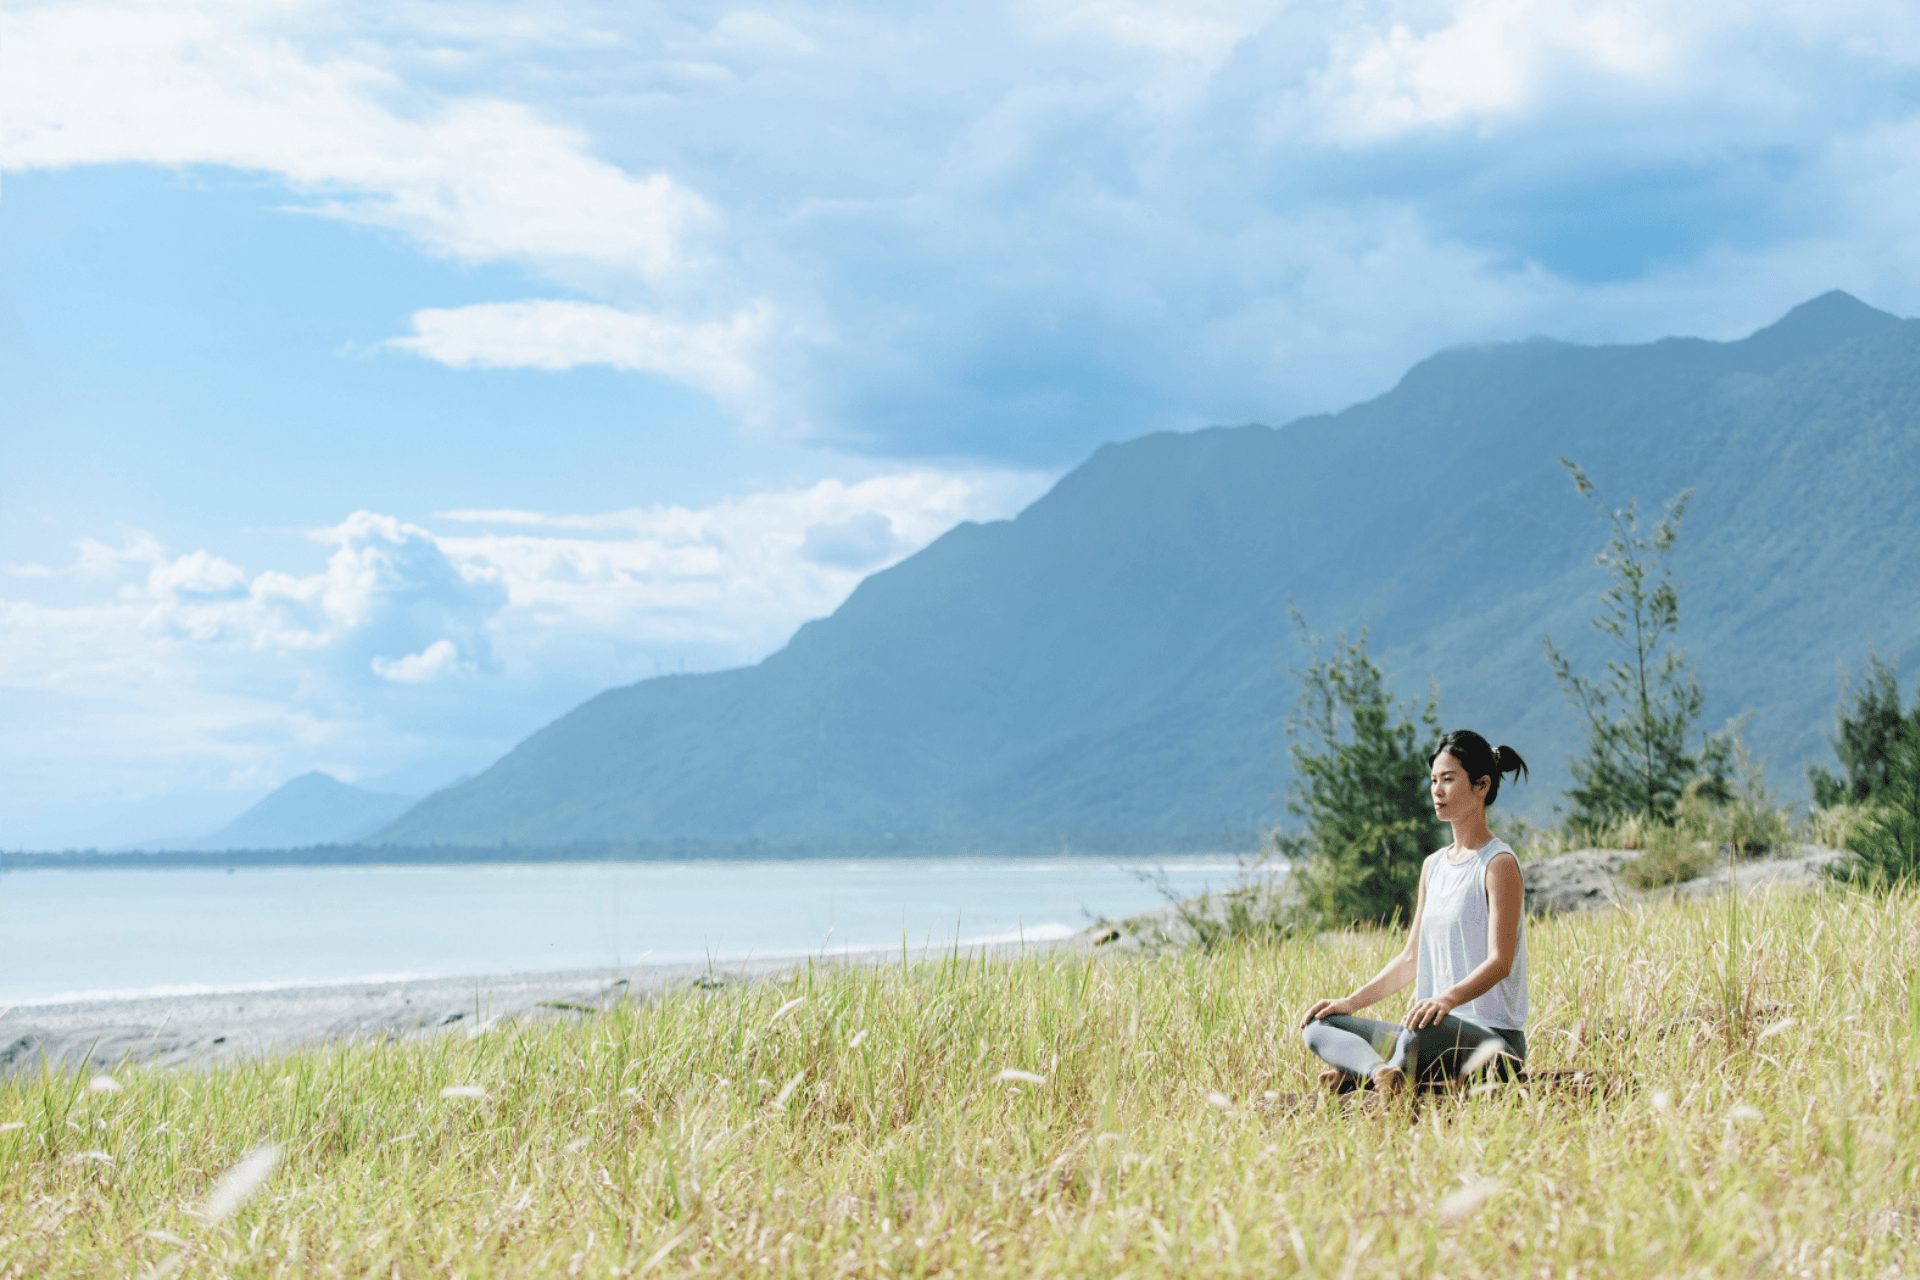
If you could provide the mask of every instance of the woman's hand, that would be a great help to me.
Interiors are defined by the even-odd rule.
[[[1350,997],[1340,999],[1321,999],[1310,1007],[1300,1025],[1304,1028],[1319,1019],[1336,1015],[1352,1015],[1355,1011],[1355,1007]]]
[[[1417,1030],[1427,1026],[1436,1024],[1451,1014],[1457,1004],[1443,994],[1418,1001],[1410,1009],[1403,1025],[1410,1029]]]

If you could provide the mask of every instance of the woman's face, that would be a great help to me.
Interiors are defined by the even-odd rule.
[[[1476,810],[1484,810],[1483,796],[1491,780],[1483,777],[1476,785],[1470,784],[1464,767],[1453,754],[1443,752],[1433,760],[1430,776],[1430,789],[1436,817],[1442,821],[1455,821],[1466,817]]]

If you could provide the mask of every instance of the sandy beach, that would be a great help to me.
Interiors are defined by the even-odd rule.
[[[858,966],[941,959],[950,949],[930,945],[722,962],[642,965],[554,972],[495,974],[382,982],[376,981],[22,1005],[0,1011],[0,1078],[42,1070],[107,1072],[125,1063],[197,1069],[347,1040],[400,1040],[446,1034],[478,1034],[480,1030],[598,1013],[626,1001],[641,1001],[675,990],[706,989],[778,977],[812,965]],[[1002,943],[965,948],[966,956],[989,957],[1090,944],[1083,937],[1050,942]]]

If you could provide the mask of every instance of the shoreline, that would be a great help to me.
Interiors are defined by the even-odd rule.
[[[717,961],[646,963],[614,967],[254,987],[214,992],[139,995],[0,1006],[0,1080],[47,1071],[104,1073],[125,1064],[193,1069],[349,1042],[412,1040],[450,1033],[480,1034],[489,1030],[604,1012],[626,1001],[642,1002],[679,989],[719,987],[774,978],[813,966],[863,967],[937,960],[956,954],[971,958],[997,958],[1074,947],[1085,933],[1031,940],[856,949]]]

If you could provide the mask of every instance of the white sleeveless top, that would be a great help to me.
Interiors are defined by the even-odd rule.
[[[1430,855],[1425,866],[1425,901],[1421,923],[1414,994],[1415,1001],[1447,992],[1487,959],[1490,909],[1485,883],[1488,864],[1495,855],[1512,852],[1506,843],[1495,837],[1463,862],[1454,865],[1447,856],[1452,846]],[[1492,1029],[1523,1030],[1528,1011],[1527,958],[1524,912],[1519,923],[1515,958],[1509,975],[1481,996],[1456,1008],[1453,1015]]]

